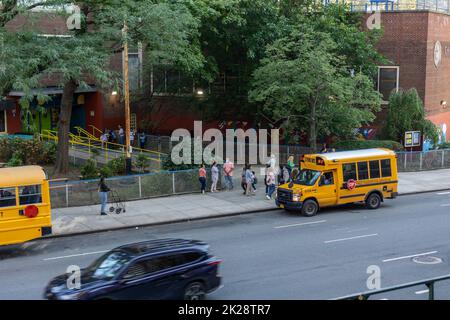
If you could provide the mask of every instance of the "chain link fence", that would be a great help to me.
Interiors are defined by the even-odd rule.
[[[408,172],[415,171],[430,170],[450,168],[450,149],[443,149],[441,150],[433,150],[421,152],[397,152],[398,162],[398,171]]]
[[[192,170],[154,173],[139,175],[117,177],[106,179],[106,183],[110,189],[116,191],[122,202],[126,201],[181,194],[200,192],[200,184],[198,178],[198,169]],[[80,206],[95,205],[100,203],[98,192],[98,186],[99,180],[83,180],[79,181],[50,181],[50,189],[52,204],[52,208],[58,208]],[[210,188],[211,184],[210,174],[208,171],[207,188]],[[218,186],[219,190],[222,186],[222,178],[220,175]]]

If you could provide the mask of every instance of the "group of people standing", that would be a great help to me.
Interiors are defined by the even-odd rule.
[[[125,132],[122,126],[119,124],[117,132],[113,130],[105,129],[104,130],[100,137],[101,142],[103,147],[107,146],[108,143],[114,144],[118,144],[125,145]],[[143,130],[138,131],[137,134],[134,130],[130,130],[130,146],[136,146],[136,136],[139,141],[139,147],[144,150],[146,145],[147,140],[147,136]]]
[[[273,154],[266,166],[264,179],[266,199],[270,200],[274,195],[278,181],[278,185],[290,182],[292,179],[292,173],[295,167],[294,157],[290,155],[285,166],[276,166],[276,158]],[[256,194],[256,187],[258,180],[255,172],[250,164],[245,164],[241,174],[241,186],[244,195],[251,196]],[[234,189],[233,180],[234,165],[228,158],[223,166],[223,173],[226,189],[230,190]],[[220,170],[217,162],[213,162],[210,172],[211,178],[211,192],[217,192],[217,186],[219,179]],[[199,169],[199,180],[202,194],[205,194],[207,181],[207,172],[205,164],[202,164]]]

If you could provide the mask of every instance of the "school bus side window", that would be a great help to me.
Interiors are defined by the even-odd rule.
[[[391,163],[390,159],[384,159],[386,160],[381,160],[381,165],[382,177],[391,177],[392,173],[391,172]]]
[[[344,181],[346,182],[349,180],[354,179],[352,180],[357,180],[356,167],[356,163],[350,163],[348,164],[343,164],[343,171]]]
[[[358,179],[361,180],[365,180],[369,179],[368,165],[367,162],[358,162]]]
[[[19,187],[19,197],[20,205],[37,204],[42,202],[41,186],[39,185],[33,185],[31,186],[25,186]]]
[[[370,178],[373,179],[380,178],[380,167],[379,160],[374,160],[376,161],[370,161]]]
[[[15,188],[1,188],[0,191],[0,207],[5,207],[16,206],[16,199]]]

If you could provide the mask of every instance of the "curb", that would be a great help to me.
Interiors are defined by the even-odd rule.
[[[75,236],[91,234],[122,230],[148,227],[165,225],[172,224],[189,222],[207,220],[211,219],[229,217],[243,215],[258,213],[263,213],[273,211],[280,211],[283,210],[275,207],[273,208],[259,209],[253,210],[230,213],[226,213],[218,215],[213,216],[209,216],[189,218],[177,219],[168,221],[164,221],[152,223],[126,226],[114,228],[93,230],[63,234],[45,236],[34,240],[36,241],[50,239],[61,238]]]
[[[168,221],[164,221],[152,223],[127,226],[119,227],[110,229],[88,230],[90,231],[77,232],[64,234],[52,235],[39,238],[34,240],[36,241],[50,239],[63,238],[67,237],[83,235],[99,233],[115,231],[131,229],[165,225],[172,224],[206,220],[218,218],[230,217],[258,213],[264,213],[272,211],[281,211],[281,209],[275,207],[273,208],[259,209],[253,210],[236,212],[232,213],[225,213],[220,215],[199,217],[178,219]],[[399,197],[427,193],[439,192],[446,191],[450,191],[450,188],[446,188],[444,189],[440,189],[423,191],[419,191],[403,193],[399,194]]]

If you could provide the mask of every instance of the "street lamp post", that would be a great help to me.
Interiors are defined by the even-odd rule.
[[[123,30],[124,44],[124,48],[123,52],[124,56],[123,70],[124,84],[125,111],[125,131],[126,153],[126,174],[131,174],[131,161],[132,163],[130,140],[130,133],[131,129],[130,120],[130,105],[129,82],[129,70],[128,43],[127,35],[128,27],[125,21]]]

